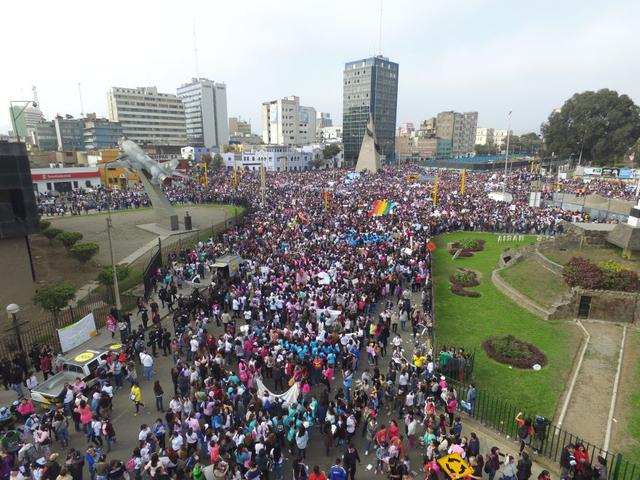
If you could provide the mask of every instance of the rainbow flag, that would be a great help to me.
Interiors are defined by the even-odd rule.
[[[388,202],[385,200],[378,200],[374,201],[370,215],[375,216],[380,216],[385,215],[389,213],[397,206],[397,202]]]

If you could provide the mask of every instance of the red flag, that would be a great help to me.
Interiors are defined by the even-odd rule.
[[[429,240],[427,244],[427,249],[428,247],[429,252],[433,252],[437,247],[435,243],[431,240]]]

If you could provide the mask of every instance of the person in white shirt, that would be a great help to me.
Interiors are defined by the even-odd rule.
[[[153,370],[154,362],[153,357],[145,351],[140,352],[140,360],[143,366],[143,377],[150,381],[153,374]]]
[[[31,372],[31,375],[27,378],[26,383],[27,389],[32,390],[34,388],[38,385],[38,381],[35,372]]]
[[[189,356],[188,360],[192,362],[193,358],[199,347],[199,343],[198,339],[194,336],[192,336],[190,342]]]
[[[146,442],[148,436],[151,431],[147,424],[146,424],[141,425],[141,426],[138,438],[140,442]]]
[[[182,446],[184,443],[183,437],[179,434],[176,432],[174,432],[171,437],[171,441],[172,449],[175,451],[179,451]]]

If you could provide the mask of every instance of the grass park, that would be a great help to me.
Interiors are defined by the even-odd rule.
[[[563,321],[546,322],[515,303],[496,288],[491,281],[491,273],[497,268],[500,255],[505,248],[522,247],[537,241],[536,236],[525,236],[524,242],[498,243],[498,236],[493,234],[470,232],[458,232],[440,236],[435,239],[437,248],[434,253],[434,276],[436,311],[436,337],[439,344],[452,345],[475,351],[474,378],[478,391],[492,393],[495,397],[508,401],[518,408],[532,415],[543,415],[552,419],[559,398],[565,387],[580,340],[580,336],[573,325]],[[480,345],[490,336],[509,334],[533,344],[546,354],[549,363],[539,371],[515,369],[495,361],[487,356]],[[480,274],[480,285],[468,289],[481,293],[480,298],[462,297],[451,292],[449,278],[459,268],[472,269]],[[470,257],[459,257],[454,260],[448,251],[447,244],[471,238],[485,239],[484,249]],[[544,289],[554,288],[547,284],[539,288]]]

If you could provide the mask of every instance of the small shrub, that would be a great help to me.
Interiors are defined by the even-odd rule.
[[[56,237],[65,247],[68,250],[79,241],[83,238],[82,234],[78,232],[62,232]]]
[[[478,251],[482,249],[484,241],[474,238],[465,238],[467,239],[463,239],[459,242],[462,248],[466,250],[474,251]]]
[[[50,221],[40,219],[39,222],[39,226],[42,232],[46,230],[50,227],[51,223]]]
[[[618,273],[629,270],[622,264],[613,260],[609,260],[601,264],[600,267],[601,270],[606,273]]]
[[[478,286],[479,282],[475,271],[463,269],[458,269],[455,273],[450,276],[449,280],[451,284],[451,292],[457,295],[474,298],[480,297],[481,293],[474,291],[466,290],[466,288],[471,287]]]
[[[607,290],[634,292],[640,291],[640,280],[637,273],[627,269],[622,265],[614,261],[608,261],[599,266],[582,257],[573,257],[565,266],[563,273],[563,277],[566,283],[572,287],[580,287],[588,289]]]
[[[98,272],[97,281],[101,284],[109,287],[113,285],[113,274],[111,266],[102,266]],[[127,265],[116,265],[116,274],[119,283],[130,275],[130,270]]]
[[[449,253],[453,256],[458,250],[462,249],[462,252],[457,256],[462,257],[469,257],[473,256],[473,252],[478,252],[484,249],[485,240],[474,238],[466,238],[452,244]]]
[[[43,235],[49,239],[50,243],[59,235],[64,232],[60,229],[51,227],[42,232]]]
[[[70,255],[82,263],[86,263],[98,253],[99,247],[96,243],[83,243],[81,244],[77,244],[71,247],[69,251]]]
[[[565,265],[563,272],[563,277],[568,286],[575,287],[577,286],[589,289],[600,289],[604,288],[605,280],[605,275],[599,267],[585,258],[579,257],[572,257],[569,262]]]
[[[534,345],[528,342],[518,339],[511,335],[499,337],[491,337],[483,342],[483,348],[489,357],[500,363],[507,364],[517,368],[529,369],[536,364],[543,366],[547,363],[546,355]]]

